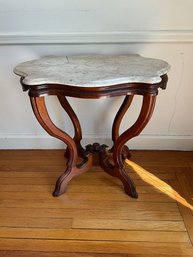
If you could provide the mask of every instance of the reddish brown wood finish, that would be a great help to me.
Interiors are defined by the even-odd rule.
[[[167,82],[167,75],[163,75],[160,83],[153,84],[135,83],[130,83],[105,87],[86,88],[64,85],[59,85],[51,84],[31,86],[25,85],[21,82],[24,90],[29,90],[29,94],[34,114],[41,125],[50,135],[59,139],[67,145],[67,152],[68,160],[66,169],[58,179],[56,185],[53,195],[56,196],[60,195],[65,192],[68,182],[74,177],[85,172],[93,165],[100,165],[106,172],[112,176],[119,178],[122,182],[126,193],[132,197],[137,199],[138,195],[134,183],[125,171],[124,164],[124,159],[130,157],[129,149],[125,144],[134,137],[140,134],[151,118],[154,108],[157,94],[159,88],[165,89]],[[86,146],[84,149],[81,144],[82,136],[81,126],[77,116],[68,102],[65,96],[96,99],[103,97],[121,96],[125,94],[125,98],[113,122],[112,133],[113,146],[110,150],[107,145],[100,145],[97,143]],[[47,95],[56,95],[61,105],[69,116],[73,124],[75,133],[73,138],[63,131],[55,126],[50,118],[46,107],[44,97]],[[132,102],[134,95],[143,95],[143,102],[139,116],[134,124],[119,136],[119,128],[122,120],[125,114]],[[78,164],[78,157],[82,157],[82,162]]]
[[[82,156],[82,154],[84,151],[83,147],[81,145],[82,135],[82,131],[80,123],[77,116],[73,110],[71,106],[64,95],[59,95],[57,96],[60,103],[63,108],[69,116],[72,122],[74,129],[74,138],[73,138],[76,144],[78,153],[79,153],[79,156]],[[66,157],[69,157],[69,151],[67,147],[65,154]]]
[[[21,79],[21,83],[24,91],[29,90],[29,95],[35,97],[49,95],[61,95],[75,97],[79,98],[94,99],[102,98],[106,97],[106,98],[115,96],[132,95],[157,95],[159,87],[165,90],[168,78],[166,74],[161,77],[161,82],[153,84],[139,83],[128,83],[102,87],[81,87],[56,84],[30,85],[24,85]]]
[[[126,96],[118,112],[117,113],[115,118],[114,121],[112,129],[112,139],[114,143],[115,143],[119,136],[119,130],[121,122],[126,112],[130,106],[133,100],[134,95],[126,95]]]

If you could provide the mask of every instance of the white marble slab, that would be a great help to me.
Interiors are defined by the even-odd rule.
[[[23,83],[27,85],[35,85],[51,83],[62,84],[73,86],[90,87],[94,87],[109,86],[118,84],[135,82],[150,83],[157,83],[161,81],[160,75],[161,76],[167,73],[170,67],[168,63],[162,60],[141,57],[140,55],[118,55],[120,56],[99,55],[66,56],[50,56],[39,59],[26,62],[20,64],[15,67],[14,72],[18,75],[24,77]]]

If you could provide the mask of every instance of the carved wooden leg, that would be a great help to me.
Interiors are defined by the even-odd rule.
[[[74,138],[73,138],[76,144],[78,152],[78,154],[82,157],[85,150],[81,145],[82,136],[82,132],[80,123],[77,116],[71,106],[67,100],[65,96],[61,95],[59,95],[57,96],[60,103],[63,108],[69,116],[72,122],[74,129]],[[67,157],[68,155],[68,148],[67,150]]]
[[[45,103],[44,97],[30,97],[31,102],[34,113],[37,119],[41,125],[50,135],[59,139],[64,142],[67,146],[69,150],[69,159],[67,165],[67,167],[63,174],[57,180],[55,189],[52,195],[56,196],[60,195],[65,192],[68,183],[73,177],[78,175],[86,171],[91,165],[91,160],[88,156],[87,159],[87,163],[85,163],[81,167],[77,167],[77,162],[78,154],[76,144],[72,138],[63,131],[56,127],[51,120],[47,111],[47,109]]]
[[[143,129],[144,129],[151,117],[154,109],[156,98],[156,96],[150,95],[146,95],[144,96],[143,97],[143,101],[141,111],[137,120],[136,121],[132,126],[116,139],[113,149],[113,158],[115,165],[114,170],[115,174],[114,175],[119,178],[122,182],[124,186],[125,192],[129,195],[135,198],[138,196],[133,182],[125,171],[124,166],[122,155],[123,150],[125,143],[131,139],[132,138],[140,134]]]
[[[112,132],[112,139],[114,143],[114,145],[119,136],[119,130],[121,122],[126,112],[130,106],[133,100],[134,96],[135,95],[127,95],[124,100],[119,110],[116,115],[113,123]],[[130,156],[129,148],[126,146],[124,146],[122,156],[123,154],[123,158],[129,158]],[[113,147],[112,150],[113,152]]]

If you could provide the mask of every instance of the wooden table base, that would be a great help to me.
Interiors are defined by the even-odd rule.
[[[143,102],[139,116],[135,123],[121,135],[119,135],[119,128],[124,115],[132,103],[133,95],[126,95],[124,100],[113,122],[112,133],[113,146],[110,150],[107,145],[99,145],[97,142],[92,145],[87,145],[84,149],[81,144],[82,136],[81,125],[75,113],[64,95],[58,95],[58,99],[61,105],[69,116],[73,124],[75,133],[74,138],[71,138],[67,133],[56,127],[50,118],[45,103],[44,96],[30,96],[32,106],[35,116],[41,125],[50,135],[63,141],[67,146],[66,155],[68,158],[67,166],[62,175],[58,178],[53,195],[58,196],[65,192],[69,181],[74,177],[86,172],[92,165],[98,165],[104,169],[109,175],[116,177],[122,181],[126,194],[134,198],[138,197],[137,191],[133,182],[129,176],[125,171],[124,163],[124,159],[130,157],[130,153],[126,143],[132,138],[140,134],[150,119],[154,109],[156,96],[151,94],[143,95]],[[78,158],[82,157],[82,162],[78,164]]]
[[[21,77],[20,81],[24,91],[28,91],[34,113],[41,126],[52,136],[62,141],[67,145],[66,154],[68,160],[66,169],[56,182],[56,186],[53,195],[58,196],[65,192],[69,181],[74,177],[87,171],[93,165],[98,165],[104,169],[110,175],[116,177],[122,181],[126,194],[134,198],[138,196],[133,182],[126,172],[124,167],[125,159],[130,157],[130,153],[126,143],[134,137],[140,134],[147,124],[153,112],[157,95],[160,88],[165,90],[168,80],[167,73],[170,67],[168,63],[162,60],[142,57],[137,54],[130,54],[126,55],[83,55],[43,57],[39,59],[26,62],[20,64],[15,67],[14,72]],[[81,125],[74,111],[65,97],[72,97],[86,99],[97,99],[124,96],[124,100],[120,108],[115,117],[112,127],[112,136],[113,146],[110,148],[105,145],[100,145],[97,143],[84,147],[81,145],[82,135]],[[74,129],[74,139],[55,125],[50,118],[45,103],[45,96],[53,96],[57,96],[61,105],[71,119]],[[136,122],[122,134],[119,134],[120,125],[126,112],[131,105],[134,96],[141,95],[143,99],[141,110]],[[83,162],[79,163],[80,158]]]

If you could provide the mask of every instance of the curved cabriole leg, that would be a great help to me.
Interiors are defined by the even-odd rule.
[[[82,146],[80,142],[81,142],[82,138],[82,132],[80,123],[77,116],[69,103],[65,96],[61,95],[57,95],[58,99],[61,105],[66,112],[70,118],[72,122],[74,129],[74,138],[73,138],[76,144],[79,156],[81,156],[82,157],[85,150]],[[67,150],[67,157],[68,155],[68,148]]]
[[[47,111],[47,109],[45,103],[44,97],[30,97],[32,107],[35,115],[37,119],[43,128],[52,136],[59,139],[64,142],[67,146],[69,150],[69,159],[67,165],[67,167],[63,174],[58,178],[55,189],[53,193],[54,196],[58,196],[65,192],[68,183],[73,177],[78,175],[86,171],[86,166],[85,169],[79,169],[76,167],[78,155],[76,145],[72,138],[63,131],[56,127],[51,120]]]
[[[119,130],[121,122],[126,112],[130,106],[134,97],[134,95],[127,95],[124,99],[124,100],[121,106],[116,115],[113,123],[112,132],[112,139],[114,143],[115,143],[119,136]]]
[[[124,186],[125,192],[129,195],[134,198],[137,198],[138,196],[134,183],[126,172],[124,166],[122,155],[125,143],[131,139],[132,138],[140,134],[143,129],[144,129],[151,117],[155,106],[156,96],[150,95],[146,95],[144,96],[143,97],[143,101],[141,110],[138,118],[134,124],[120,136],[116,138],[113,149],[113,158],[115,165],[114,170],[115,176],[119,178],[122,182]]]
[[[100,155],[100,166],[110,175],[115,177],[116,175],[114,171],[114,165],[108,160],[110,159],[113,152],[114,146],[119,136],[119,131],[120,125],[125,114],[128,109],[133,101],[134,95],[126,95],[123,102],[120,107],[114,119],[112,129],[112,137],[113,145],[111,149],[109,150],[108,151],[106,147],[103,147],[101,152]],[[123,159],[131,157],[130,156],[129,148],[126,146],[123,147],[122,157]]]
[[[113,123],[112,132],[112,138],[114,145],[119,136],[119,130],[121,122],[126,112],[130,106],[133,100],[134,96],[135,95],[127,95],[124,99],[124,100],[119,110],[116,115]],[[131,157],[130,156],[129,148],[126,146],[124,146],[122,155],[124,159],[127,158]],[[110,150],[113,151],[113,148]]]

